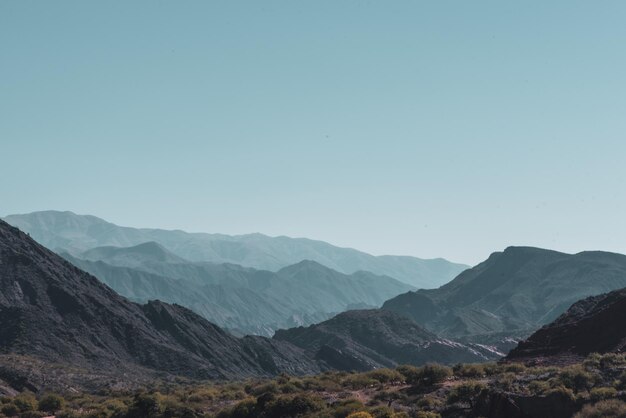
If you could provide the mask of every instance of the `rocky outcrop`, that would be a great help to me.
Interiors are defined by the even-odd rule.
[[[626,315],[626,288],[601,295],[587,298],[576,303],[565,313],[553,322],[545,326],[520,343],[516,348],[509,353],[506,360],[519,360],[540,362],[545,361],[557,361],[564,359],[574,359],[593,353],[622,352],[626,346],[626,323],[624,319]]]

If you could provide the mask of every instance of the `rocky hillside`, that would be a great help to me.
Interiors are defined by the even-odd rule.
[[[584,252],[572,255],[538,248],[520,247],[510,247],[503,252],[495,253],[482,263],[462,273],[449,283],[437,289],[405,293],[386,302],[383,308],[409,317],[436,334],[456,338],[463,337],[469,340],[476,336],[483,336],[488,339],[496,335],[502,338],[526,336],[541,326],[554,320],[574,303],[583,298],[626,287],[626,255],[602,252]]]
[[[449,281],[468,266],[452,263],[443,259],[422,259],[404,256],[373,256],[353,249],[336,247],[325,242],[301,238],[271,237],[260,234],[253,234],[234,236],[153,229],[139,229],[119,226],[90,215],[77,215],[71,212],[45,211],[28,214],[6,216],[5,221],[29,233],[40,243],[50,249],[77,254],[93,248],[105,246],[128,247],[152,241],[157,242],[179,257],[196,262],[231,263],[258,269],[275,271],[303,260],[312,260],[339,272],[350,274],[361,270],[392,277],[417,288],[435,288]]]
[[[497,358],[501,355],[488,347],[476,345],[465,345],[438,337],[432,333],[423,329],[410,319],[389,311],[377,310],[355,310],[342,313],[327,321],[310,326],[277,331],[274,340],[287,341],[306,350],[309,355],[324,362],[333,368],[341,370],[369,370],[382,367],[391,367],[401,364],[423,364],[427,362],[452,363],[463,362],[479,362]]]
[[[587,298],[576,303],[556,320],[537,331],[511,351],[507,357],[508,360],[531,360],[542,361],[546,359],[564,359],[582,357],[592,353],[623,352],[626,344],[626,288],[616,291],[601,295]]]
[[[94,369],[118,370],[122,373],[140,368],[196,377],[213,378],[237,378],[268,375],[284,372],[295,374],[312,373],[320,370],[318,364],[308,358],[302,350],[290,344],[258,337],[236,338],[186,308],[155,301],[142,305],[130,302],[90,275],[80,270],[37,243],[24,233],[0,220],[0,353],[33,356],[46,361]]]

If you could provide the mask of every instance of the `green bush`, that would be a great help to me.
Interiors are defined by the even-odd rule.
[[[19,410],[20,412],[33,411],[37,409],[37,402],[34,396],[30,393],[23,393],[13,398],[13,402]]]
[[[416,415],[416,418],[441,418],[441,415],[438,413],[427,411],[418,411]]]
[[[154,394],[139,393],[135,396],[131,405],[126,415],[127,418],[158,418],[161,412],[161,403],[158,395]]]
[[[477,378],[484,377],[486,373],[483,364],[463,364],[455,366],[454,373],[457,377],[471,378]]]
[[[232,408],[221,411],[217,416],[217,418],[248,418],[256,416],[257,404],[256,400],[248,399],[238,403]]]
[[[531,381],[528,386],[529,387],[529,391],[533,394],[540,395],[545,393],[551,389],[551,388],[550,384],[546,381],[538,380],[534,380],[536,381]]]
[[[63,407],[64,403],[64,399],[58,395],[52,394],[47,394],[40,399],[38,403],[38,408],[40,411],[47,412],[53,415]]]
[[[404,376],[396,370],[388,369],[377,369],[366,373],[366,376],[381,383],[400,382],[404,380]]]
[[[333,416],[337,418],[343,418],[347,416],[352,413],[361,411],[366,410],[364,406],[359,400],[355,399],[349,399],[334,403],[332,406],[333,412]]]
[[[431,364],[427,364],[419,368],[411,366],[401,366],[397,368],[397,371],[404,376],[406,383],[414,386],[427,387],[434,386],[441,383],[452,375],[452,370],[448,367],[433,363]]]
[[[371,414],[365,411],[357,411],[359,412],[355,412],[348,415],[347,416],[346,418],[373,418]]]
[[[582,366],[580,365],[575,365],[564,368],[559,374],[558,379],[562,385],[573,390],[578,391],[588,390],[592,388],[596,381],[596,377]]]
[[[520,363],[505,363],[503,367],[503,371],[509,373],[513,373],[520,374],[527,370],[527,368],[524,364]]]
[[[348,376],[342,381],[342,385],[351,389],[356,390],[374,386],[378,385],[379,382],[366,374],[354,374]]]
[[[276,398],[265,405],[265,416],[269,418],[294,417],[312,413],[324,409],[326,405],[322,399],[311,395],[299,394],[300,395],[290,396],[284,395]]]
[[[572,390],[563,386],[558,386],[551,389],[546,392],[545,393],[546,396],[552,396],[557,395],[561,397],[570,399],[571,400],[575,400],[575,396]]]
[[[475,400],[486,387],[483,383],[478,382],[474,381],[469,381],[460,384],[453,388],[448,394],[447,398],[447,402],[451,404],[459,402],[465,403],[469,403],[472,408]]]
[[[608,399],[615,398],[617,395],[617,390],[612,387],[600,387],[591,389],[590,394],[589,392],[591,401],[595,402]]]
[[[13,403],[4,403],[0,409],[0,412],[4,415],[8,417],[14,417],[18,415],[20,411],[20,409]]]
[[[573,417],[578,418],[621,418],[626,417],[626,403],[613,399],[611,400],[607,400],[601,401],[592,405],[585,405],[582,410]]]

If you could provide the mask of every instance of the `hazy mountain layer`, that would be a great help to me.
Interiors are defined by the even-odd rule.
[[[94,275],[122,295],[139,302],[157,299],[186,306],[219,325],[244,334],[255,334],[271,336],[276,329],[316,323],[353,307],[378,307],[387,299],[410,289],[407,285],[389,277],[377,276],[367,272],[358,272],[351,275],[342,274],[311,261],[304,261],[275,272],[256,270],[230,264],[220,264],[181,262],[168,262],[173,259],[166,250],[153,243],[127,248],[108,248],[90,250],[82,255],[93,260],[84,260],[63,254],[71,262]],[[103,261],[95,261],[98,257],[103,257]],[[138,252],[142,257],[135,257]]]
[[[392,277],[418,288],[434,288],[446,283],[467,267],[440,259],[425,260],[406,256],[373,256],[353,249],[336,247],[324,242],[301,238],[273,237],[257,234],[234,236],[153,229],[138,229],[118,226],[93,216],[74,214],[70,212],[45,211],[21,215],[12,215],[5,218],[7,222],[30,234],[43,245],[56,251],[65,251],[75,254],[97,247],[107,246],[128,247],[152,241],[157,242],[179,257],[195,262],[232,263],[259,269],[275,271],[303,260],[311,260],[348,275],[361,270]]]
[[[583,298],[626,287],[626,256],[607,252],[584,252],[573,255],[535,248],[521,247],[511,247],[502,252],[494,253],[486,261],[462,273],[449,283],[438,289],[410,292],[396,297],[386,302],[382,308],[408,316],[435,333],[450,337],[472,336],[497,333],[501,335],[524,336],[555,319],[575,302]]]

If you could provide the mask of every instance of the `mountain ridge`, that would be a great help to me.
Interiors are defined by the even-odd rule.
[[[626,287],[626,255],[599,251],[585,251],[575,254],[569,254],[532,247],[509,247],[502,251],[491,254],[486,260],[474,267],[463,272],[450,282],[437,289],[421,290],[400,295],[385,302],[382,308],[406,315],[439,335],[454,338],[461,338],[506,333],[517,338],[522,338],[555,319],[574,303],[583,298]]]
[[[149,241],[156,241],[178,256],[191,261],[226,262],[261,269],[274,271],[305,259],[315,260],[328,267],[346,274],[362,270],[393,277],[418,288],[433,288],[447,282],[468,266],[450,262],[442,258],[424,259],[407,256],[375,256],[350,248],[337,247],[325,242],[306,238],[270,237],[259,233],[231,236],[223,234],[189,233],[180,230],[142,229],[118,226],[92,215],[77,215],[68,211],[43,211],[27,214],[6,216],[4,220],[29,233],[43,245],[56,251],[65,251],[76,254],[95,247],[110,246],[128,247]]]

